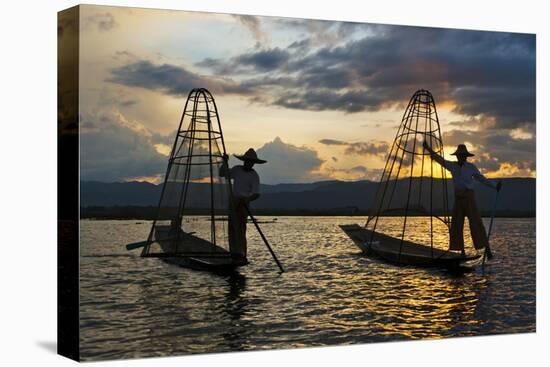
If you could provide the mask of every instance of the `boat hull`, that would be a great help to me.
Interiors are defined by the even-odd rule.
[[[247,265],[247,261],[233,257],[230,252],[190,233],[186,233],[180,230],[179,236],[175,236],[172,229],[168,226],[158,226],[155,235],[155,241],[163,251],[157,255],[148,255],[151,256],[157,256],[167,263],[196,270],[208,271],[216,273],[230,273],[234,271],[239,267]]]
[[[340,227],[364,253],[369,256],[373,256],[394,264],[418,266],[423,267],[434,267],[457,268],[461,266],[465,262],[479,259],[481,255],[468,255],[464,257],[457,253],[438,249],[404,240],[393,237],[376,232],[375,233],[357,224],[340,225]]]

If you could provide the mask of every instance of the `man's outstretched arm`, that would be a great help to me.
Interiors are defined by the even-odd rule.
[[[432,159],[442,166],[448,169],[447,161],[445,161],[443,157],[438,154],[428,145],[426,141],[424,141],[423,144],[424,149],[425,149],[429,152]]]
[[[475,166],[475,171],[477,171],[473,174],[473,178],[485,185],[496,190],[496,191],[500,191],[502,184],[503,183],[499,180],[497,183],[493,183],[482,174],[481,174],[479,170]]]

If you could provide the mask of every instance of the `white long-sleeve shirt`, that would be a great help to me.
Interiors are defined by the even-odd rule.
[[[435,152],[431,154],[433,159],[449,171],[451,172],[452,177],[455,189],[461,190],[466,189],[473,190],[474,186],[474,179],[489,187],[496,189],[496,185],[489,180],[483,175],[480,172],[476,166],[469,162],[465,162],[461,165],[457,162],[445,160]]]
[[[222,166],[220,170],[220,175],[224,176],[229,172],[229,178],[233,180],[233,184],[232,189],[235,196],[243,198],[247,198],[255,194],[259,194],[260,184],[259,176],[254,169],[246,170],[243,165],[232,166],[231,170],[226,168]]]

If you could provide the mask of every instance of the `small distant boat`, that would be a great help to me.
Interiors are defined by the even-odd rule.
[[[273,218],[275,219],[267,220],[257,220],[255,221],[259,224],[264,224],[277,223],[278,218]]]
[[[443,250],[405,240],[403,240],[380,233],[376,233],[376,240],[369,243],[373,232],[355,223],[350,225],[340,225],[340,227],[364,253],[366,255],[374,256],[389,262],[397,264],[418,266],[423,267],[435,267],[458,268],[465,262],[479,259],[481,255],[467,255],[464,257],[457,253]]]

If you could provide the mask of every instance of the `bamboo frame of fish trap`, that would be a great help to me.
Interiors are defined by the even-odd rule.
[[[387,157],[370,213],[364,227],[356,225],[340,226],[365,253],[372,254],[395,263],[425,266],[455,264],[466,259],[459,255],[437,247],[434,238],[436,224],[434,220],[444,225],[438,232],[444,231],[447,235],[444,245],[448,247],[448,233],[451,221],[449,215],[449,189],[447,172],[443,167],[432,162],[429,152],[422,147],[423,141],[427,142],[436,153],[444,157],[443,143],[440,124],[433,95],[429,91],[421,89],[415,92],[409,101]],[[422,234],[425,239],[425,232],[429,232],[429,243],[419,243],[419,236],[415,236],[412,232],[420,232],[420,228],[412,228],[411,217],[429,216],[429,224]],[[393,227],[380,228],[380,221],[390,218],[395,222],[400,216],[402,220],[401,225],[396,227],[394,222]],[[467,259],[478,257],[468,255]]]

